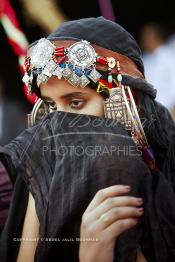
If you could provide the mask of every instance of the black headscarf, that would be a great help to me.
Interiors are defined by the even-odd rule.
[[[55,32],[48,36],[49,41],[60,40],[88,40],[91,44],[95,44],[105,48],[113,51],[118,52],[132,59],[136,64],[141,72],[144,74],[144,68],[143,63],[140,57],[141,56],[141,52],[136,42],[132,36],[122,27],[118,24],[109,20],[108,20],[101,16],[96,18],[88,18],[71,21],[66,22],[61,25]]]
[[[129,33],[122,27],[118,24],[109,20],[108,20],[101,16],[96,18],[87,18],[76,20],[64,22],[61,26],[59,26],[57,30],[49,35],[47,39],[51,41],[66,40],[76,40],[74,41],[86,40],[90,42],[91,44],[95,44],[102,47],[113,51],[118,52],[134,61],[138,68],[144,76],[144,68],[143,63],[141,57],[141,53],[140,49],[135,40],[130,33]],[[37,86],[36,82],[36,78],[40,70],[34,70],[33,73],[34,77],[33,86],[35,93],[39,96],[41,96],[40,91]],[[97,86],[91,81],[90,86]],[[31,47],[37,43],[37,41],[30,45]],[[150,87],[151,92],[155,92]]]

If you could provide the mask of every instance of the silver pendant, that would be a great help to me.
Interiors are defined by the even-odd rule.
[[[101,75],[96,69],[93,69],[89,75],[88,77],[95,83],[100,79]]]
[[[41,74],[37,76],[37,86],[39,87],[41,83],[45,83],[43,84],[47,83],[47,82],[49,78],[47,75],[46,75]]]
[[[80,78],[81,77],[77,76],[74,72],[68,80],[68,82],[72,85],[76,87],[80,84]]]
[[[52,74],[58,77],[59,80],[60,78],[61,80],[62,76],[63,69],[58,66],[57,67]]]
[[[46,65],[44,69],[47,69],[50,73],[54,72],[54,71],[57,67],[58,66],[55,62],[55,61],[51,59]]]
[[[66,68],[63,70],[62,75],[66,80],[70,78],[72,74],[72,70],[68,68],[68,66],[66,66]]]
[[[84,88],[86,86],[90,83],[90,80],[83,74],[80,78],[80,87]]]
[[[119,122],[120,122],[123,127],[127,130],[132,130],[132,122],[127,110],[125,102],[123,98],[122,92],[120,87],[116,87],[118,88],[112,88],[110,94],[109,98],[104,101],[104,109],[105,117],[114,119]],[[130,104],[130,101],[127,102]]]

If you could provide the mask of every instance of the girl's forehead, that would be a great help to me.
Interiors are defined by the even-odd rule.
[[[70,83],[63,79],[58,79],[58,78],[54,76],[49,79],[49,81],[45,84],[41,84],[40,87],[41,94],[42,96],[51,95],[64,96],[70,94],[70,93],[80,95],[80,94],[85,95],[97,95],[97,92],[91,88],[87,86],[86,88],[75,87],[70,84]]]

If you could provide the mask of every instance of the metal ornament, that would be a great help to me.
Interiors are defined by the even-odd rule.
[[[71,75],[71,76],[68,80],[68,82],[72,85],[76,87],[80,84],[80,77],[78,76],[74,73],[72,74]]]
[[[41,83],[45,83],[43,84],[47,83],[48,79],[49,81],[49,76],[47,75],[41,74],[37,76],[37,86],[39,87]]]
[[[48,40],[44,38],[43,38],[38,41],[38,42],[35,46],[30,48],[29,53],[31,61],[32,67],[39,68],[44,68],[44,67],[48,62],[51,58],[54,51],[54,47],[52,43]]]
[[[62,76],[67,80],[71,77],[72,73],[71,68],[70,70],[67,64],[66,65],[66,66],[62,73]]]
[[[141,147],[142,148],[147,148],[148,144],[146,136],[141,122],[135,102],[131,91],[129,86],[123,86],[123,85],[120,87],[118,86],[110,90],[110,94],[109,98],[104,101],[104,107],[105,117],[111,118],[117,120],[126,130],[130,130],[132,138],[136,145]]]
[[[52,75],[53,73],[53,75],[58,77],[59,80],[60,78],[61,80],[62,76],[63,69],[59,67],[58,67],[53,71]]]
[[[51,42],[45,38],[41,38],[36,45],[30,48],[28,56],[26,57],[25,66],[26,72],[23,79],[27,86],[32,85],[32,80],[28,73],[29,71],[38,70],[37,81],[38,88],[41,83],[46,83],[52,75],[57,76],[59,80],[63,77],[67,80],[74,86],[79,86],[83,88],[89,84],[91,79],[96,84],[102,76],[96,69],[96,62],[104,64],[111,68],[115,67],[115,59],[111,57],[109,58],[102,57],[97,55],[94,48],[88,41],[82,40],[73,44],[69,48],[59,47],[56,46]]]
[[[116,66],[116,60],[112,57],[108,58],[107,56],[108,67],[112,69],[113,68]]]
[[[75,66],[77,66],[81,68],[81,69],[88,68],[94,64],[96,60],[97,55],[94,49],[90,44],[90,43],[84,40],[81,41],[76,43],[72,45],[72,46],[68,48],[68,54],[67,54],[69,62]]]
[[[125,102],[123,97],[122,92],[120,87],[111,88],[109,98],[107,98],[104,102],[104,107],[105,117],[114,119],[119,122],[120,122],[123,127],[127,130],[132,130],[132,122],[130,117],[128,114]],[[128,101],[129,103],[131,102],[129,101]]]
[[[42,99],[38,99],[33,108],[31,113],[27,115],[28,121],[28,128],[32,127],[34,125],[39,121],[46,115],[48,114],[48,113],[45,106],[44,101]]]
[[[96,83],[100,78],[101,76],[101,74],[94,68],[89,75],[89,77],[92,81]]]
[[[49,61],[46,65],[44,69],[46,69],[51,73],[53,73],[58,66],[54,60],[52,59],[50,60]]]
[[[80,87],[84,88],[86,86],[90,83],[90,80],[83,74],[80,78]]]

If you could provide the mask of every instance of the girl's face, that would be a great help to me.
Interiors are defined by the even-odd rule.
[[[70,83],[63,79],[59,80],[59,79],[53,76],[49,80],[46,84],[41,84],[40,87],[42,99],[50,106],[51,110],[55,109],[59,111],[71,112],[74,113],[85,114],[97,116],[104,116],[104,111],[103,104],[104,100],[102,96],[97,93],[96,91],[91,88],[87,86],[85,88],[75,87],[70,84]]]

